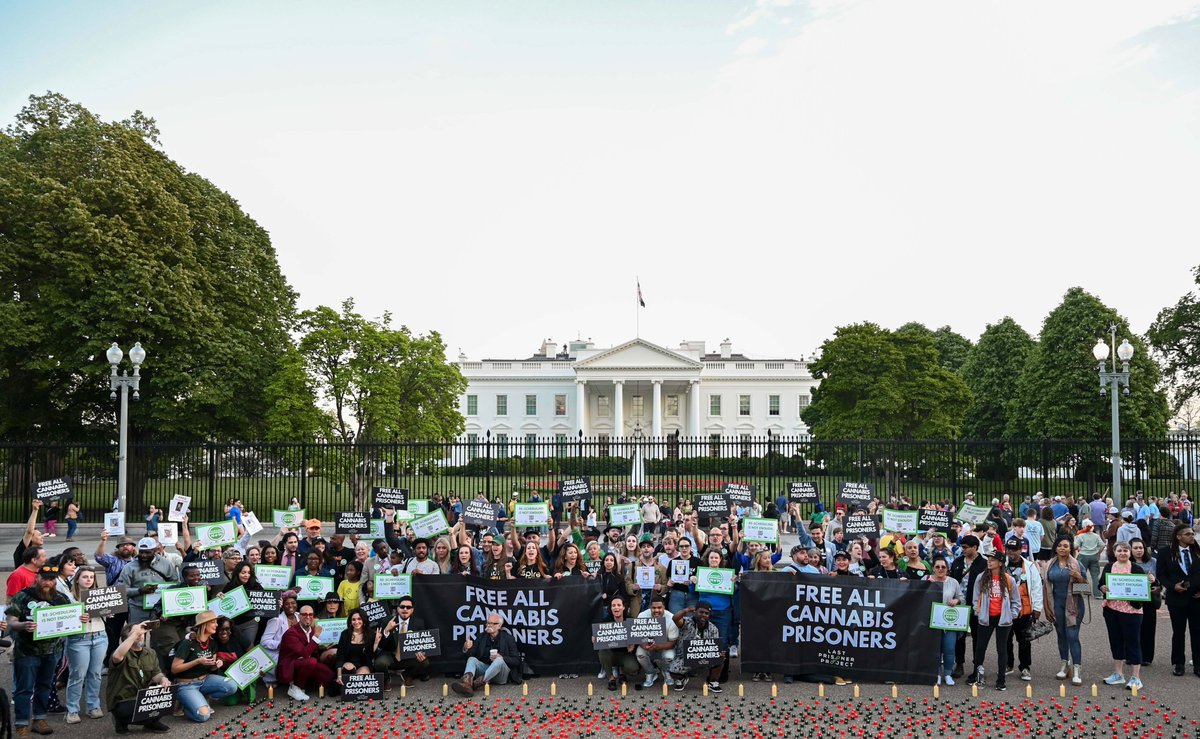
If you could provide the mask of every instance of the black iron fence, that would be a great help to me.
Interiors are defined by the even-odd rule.
[[[981,503],[1004,494],[1088,494],[1109,491],[1111,477],[1110,440],[906,441],[830,440],[801,437],[624,438],[518,437],[489,436],[444,442],[318,443],[154,443],[129,445],[127,510],[143,512],[150,503],[164,507],[175,493],[192,496],[195,521],[220,517],[224,502],[236,496],[267,521],[272,509],[285,509],[293,498],[310,513],[322,517],[368,504],[371,485],[409,488],[411,497],[426,498],[453,493],[469,498],[482,490],[489,498],[553,494],[560,478],[589,475],[596,495],[615,498],[623,493],[648,494],[675,502],[700,492],[718,491],[726,481],[752,483],[764,504],[778,496],[790,481],[815,481],[826,504],[832,504],[841,480],[875,483],[879,497],[902,496],[914,504],[924,500],[960,500],[970,490]],[[99,522],[102,511],[110,510],[117,495],[117,452],[115,444],[1,444],[0,457],[7,481],[0,502],[0,522],[21,522],[29,515],[31,486],[34,481],[69,475],[85,521]],[[1200,435],[1123,440],[1123,493],[1140,489],[1156,497],[1192,487],[1200,474]]]

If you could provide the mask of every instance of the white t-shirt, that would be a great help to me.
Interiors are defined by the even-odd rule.
[[[666,625],[665,629],[668,640],[674,641],[679,638],[679,628],[674,622],[672,613],[668,611],[664,611],[664,617],[666,621]],[[652,610],[648,609],[638,614],[638,618],[649,618],[653,617]]]

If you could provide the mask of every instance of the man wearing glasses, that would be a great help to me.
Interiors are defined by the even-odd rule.
[[[461,681],[452,685],[453,690],[460,695],[469,697],[473,695],[475,688],[487,684],[503,684],[511,680],[518,683],[521,679],[520,669],[521,657],[514,638],[511,633],[503,629],[503,618],[499,613],[491,612],[487,617],[484,633],[476,640],[469,638],[465,639],[463,652],[468,655],[465,670]]]
[[[280,645],[277,675],[279,683],[289,683],[288,696],[300,702],[310,699],[306,691],[322,686],[334,686],[334,671],[318,659],[324,648],[317,640],[320,633],[320,626],[314,624],[315,612],[312,605],[306,604],[300,607],[297,624],[286,630]]]
[[[418,652],[415,657],[403,658],[401,650],[403,637],[401,635],[410,631],[422,631],[429,628],[425,622],[414,614],[414,604],[411,597],[405,596],[398,600],[396,613],[383,628],[384,641],[380,646],[379,653],[374,662],[374,670],[385,673],[394,668],[400,671],[405,687],[412,687],[416,679],[428,680],[429,662],[424,652]]]

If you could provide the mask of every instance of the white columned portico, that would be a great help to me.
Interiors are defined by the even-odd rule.
[[[624,380],[620,379],[613,380],[614,388],[613,417],[614,424],[613,433],[614,440],[618,439],[624,435],[623,418],[623,386]]]
[[[652,403],[651,436],[657,441],[662,435],[662,380],[656,379],[652,381]]]
[[[688,424],[688,435],[694,439],[699,437],[700,433],[700,411],[701,407],[700,398],[700,382],[697,378],[689,381],[689,401]]]
[[[576,380],[576,404],[577,432],[586,436],[587,430],[587,411],[586,380]]]

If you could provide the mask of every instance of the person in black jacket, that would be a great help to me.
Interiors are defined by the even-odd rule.
[[[1194,675],[1200,677],[1200,548],[1197,544],[1193,527],[1186,524],[1178,524],[1173,531],[1170,545],[1160,551],[1157,558],[1158,578],[1161,583],[1172,626],[1171,659],[1174,676],[1183,676],[1185,667],[1184,641],[1186,633],[1190,631],[1190,643]]]
[[[369,674],[372,670],[383,636],[382,632],[370,627],[367,617],[361,608],[355,608],[347,617],[347,626],[340,636],[335,658],[336,668],[336,682],[340,685],[344,685],[343,676],[349,674]]]
[[[476,640],[469,638],[464,642],[464,653],[468,655],[465,670],[461,681],[452,685],[453,690],[460,695],[473,696],[475,687],[490,683],[503,684],[509,681],[519,682],[521,678],[520,668],[521,658],[514,638],[503,626],[503,618],[498,612],[490,612],[487,617],[484,633]]]
[[[411,631],[423,631],[429,628],[427,624],[415,614],[414,603],[411,597],[406,596],[397,600],[396,613],[383,628],[382,632],[384,639],[374,663],[375,671],[387,673],[390,669],[398,669],[406,687],[411,687],[416,679],[428,680],[430,665],[424,652],[419,652],[413,657],[402,657],[401,646],[401,634]]]

